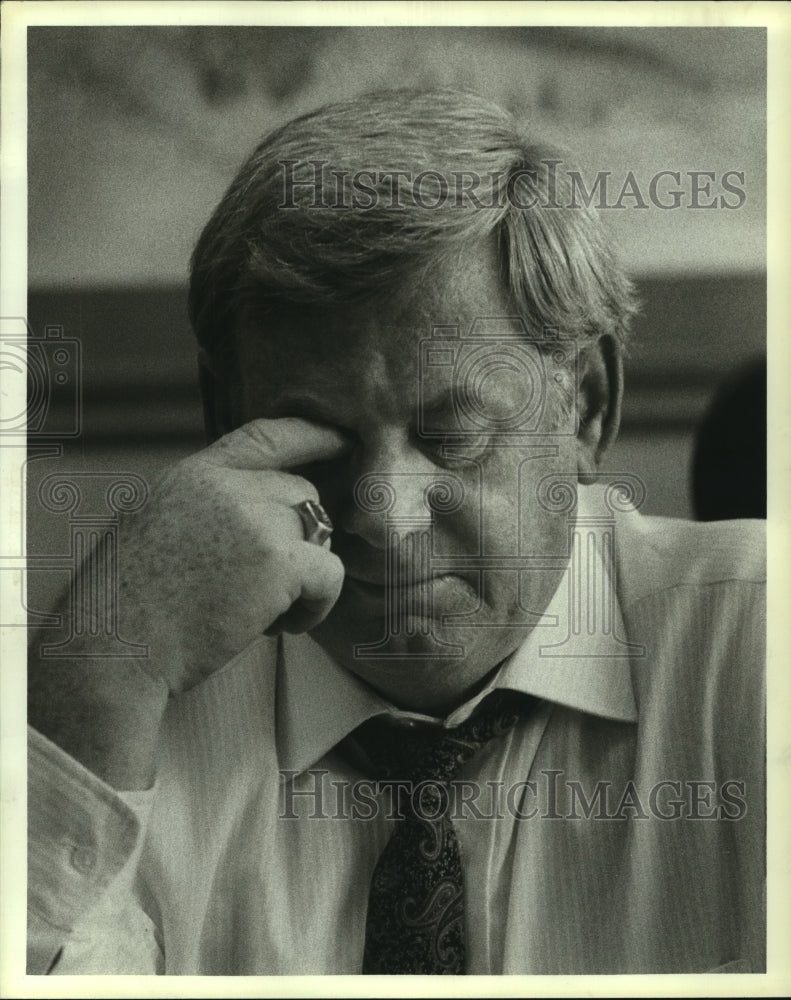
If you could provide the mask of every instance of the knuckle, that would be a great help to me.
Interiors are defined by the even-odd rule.
[[[342,561],[339,556],[329,550],[325,550],[321,550],[326,553],[326,556],[329,570],[334,574],[342,578],[345,574],[345,569]]]
[[[308,480],[299,476],[294,476],[293,478],[298,486],[303,499],[308,499],[315,503],[320,503],[320,499],[319,494],[315,486]]]
[[[343,564],[339,557],[330,551],[325,549],[321,549],[325,556],[326,569],[326,573],[328,584],[339,591],[342,586],[345,575],[345,569]]]
[[[182,460],[162,474],[159,484],[161,490],[170,494],[191,499],[214,492],[218,479],[211,465],[199,454]]]

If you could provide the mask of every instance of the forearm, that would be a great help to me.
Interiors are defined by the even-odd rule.
[[[32,637],[29,652],[28,675],[28,699],[29,721],[32,726],[111,786],[122,791],[151,787],[154,778],[158,735],[168,696],[167,685],[142,669],[141,659],[103,657],[99,640],[87,635],[69,659],[43,657],[41,651],[45,640],[40,632]]]

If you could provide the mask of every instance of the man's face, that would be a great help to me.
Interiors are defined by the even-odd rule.
[[[314,482],[335,526],[331,547],[344,563],[346,575],[341,597],[313,637],[338,661],[400,706],[431,712],[445,711],[462,700],[526,637],[558,587],[567,557],[567,513],[550,512],[536,499],[536,486],[547,475],[576,473],[576,441],[568,419],[557,421],[563,393],[573,409],[574,375],[557,367],[522,337],[469,335],[476,319],[516,315],[500,281],[494,252],[462,256],[402,292],[362,306],[337,308],[282,307],[245,332],[239,349],[244,382],[237,418],[297,416],[342,428],[353,444],[343,460],[296,471]],[[459,339],[430,339],[437,325],[459,327]],[[479,331],[493,330],[489,321]]]

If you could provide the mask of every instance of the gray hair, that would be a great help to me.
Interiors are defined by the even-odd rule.
[[[513,118],[494,104],[467,92],[397,90],[365,95],[325,107],[291,121],[263,139],[239,171],[200,236],[192,257],[189,296],[190,321],[200,344],[217,359],[234,345],[227,342],[249,311],[272,301],[327,305],[373,298],[478,238],[494,235],[510,291],[520,314],[531,332],[551,327],[581,341],[608,334],[625,343],[636,306],[632,286],[615,259],[594,209],[570,200],[568,170],[557,172],[552,164],[568,163],[565,153],[523,139]],[[447,196],[447,180],[462,171],[485,181],[483,193]],[[367,201],[360,198],[359,177],[367,179]]]

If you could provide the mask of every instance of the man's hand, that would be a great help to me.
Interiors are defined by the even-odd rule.
[[[343,580],[343,564],[330,550],[304,541],[302,523],[295,506],[305,500],[319,501],[318,493],[308,481],[285,470],[293,467],[340,456],[349,443],[336,431],[294,418],[254,421],[226,435],[210,447],[176,465],[155,488],[147,506],[123,525],[119,540],[121,570],[120,613],[123,636],[151,646],[150,669],[164,678],[171,692],[185,691],[219,668],[263,632],[305,632],[322,621],[338,598]]]
[[[175,466],[153,484],[146,508],[121,520],[118,541],[119,565],[118,619],[121,638],[150,647],[148,659],[103,659],[96,639],[85,637],[85,658],[42,660],[36,655],[42,637],[35,641],[29,663],[30,723],[118,788],[140,787],[152,780],[155,740],[168,695],[186,691],[220,668],[261,634],[308,631],[326,617],[339,595],[343,580],[343,564],[328,548],[305,542],[297,503],[319,499],[314,486],[287,469],[339,457],[349,445],[339,432],[295,418],[252,421]]]

